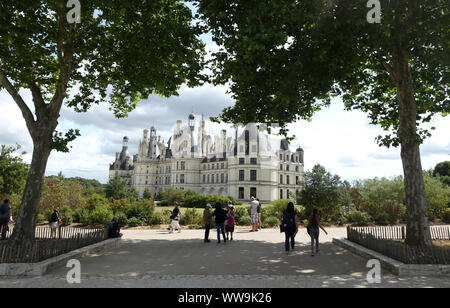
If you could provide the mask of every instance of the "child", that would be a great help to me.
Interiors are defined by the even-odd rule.
[[[320,252],[319,251],[319,228],[323,230],[326,234],[328,234],[321,224],[320,222],[320,218],[317,209],[313,209],[313,213],[308,219],[308,224],[307,229],[309,234],[311,238],[311,256],[314,256],[314,241],[315,243],[316,249],[316,253]]]

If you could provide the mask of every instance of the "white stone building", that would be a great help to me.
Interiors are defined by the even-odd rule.
[[[113,178],[117,174],[126,180],[129,186],[137,188],[141,197],[145,189],[149,188],[155,197],[159,191],[172,187],[185,190],[193,190],[202,194],[217,194],[227,196],[231,196],[237,200],[247,201],[253,196],[258,198],[263,202],[269,202],[279,199],[294,198],[296,192],[302,188],[304,165],[303,149],[299,148],[295,151],[290,151],[287,141],[259,129],[253,124],[248,125],[244,128],[236,128],[233,137],[227,137],[227,130],[222,130],[219,136],[208,136],[205,129],[205,122],[202,116],[195,134],[196,127],[195,116],[190,114],[186,125],[178,120],[171,137],[167,143],[158,136],[154,127],[149,130],[144,128],[143,136],[138,148],[138,153],[131,158],[128,152],[128,138],[124,136],[124,142],[122,152],[117,152],[115,162],[110,165],[109,178]]]

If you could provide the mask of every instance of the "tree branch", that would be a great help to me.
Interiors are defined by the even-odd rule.
[[[34,127],[35,122],[34,115],[26,104],[23,99],[15,88],[8,79],[4,71],[0,69],[0,83],[8,92],[12,97],[22,112],[22,114],[25,120],[30,133],[31,134],[32,134]]]

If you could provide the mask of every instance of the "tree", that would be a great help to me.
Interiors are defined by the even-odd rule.
[[[433,171],[433,176],[435,177],[439,177],[442,182],[447,185],[450,186],[450,161],[443,161],[445,162],[441,162],[436,165]]]
[[[152,199],[153,197],[153,196],[150,189],[148,188],[147,187],[144,191],[143,196],[144,199]]]
[[[204,44],[199,40],[200,28],[194,25],[191,10],[179,0],[107,0],[83,0],[81,8],[77,2],[70,9],[66,7],[66,1],[56,0],[25,0],[21,1],[0,1],[0,90],[6,90],[20,109],[33,142],[33,152],[29,175],[26,183],[19,214],[12,238],[14,243],[33,240],[41,189],[48,159],[52,150],[68,152],[68,143],[79,135],[79,131],[72,129],[65,133],[56,131],[63,103],[79,112],[85,112],[94,104],[107,103],[117,117],[124,117],[135,108],[139,100],[148,98],[152,94],[167,96],[176,95],[180,85],[194,86],[200,84]],[[22,88],[31,91],[33,108],[29,108],[19,92]]]
[[[114,178],[110,179],[108,183],[105,187],[105,193],[107,198],[110,198],[114,200],[118,200],[123,198],[128,197],[128,192],[126,183],[117,173]]]
[[[407,212],[407,236],[406,241],[408,245],[432,245],[431,241],[419,147],[423,139],[430,135],[430,131],[420,128],[421,123],[429,122],[434,114],[448,114],[450,110],[448,90],[449,86],[449,61],[448,0],[429,0],[381,1],[382,23],[372,23],[371,12],[366,6],[366,1],[354,0],[306,0],[302,1],[256,0],[194,0],[199,8],[199,13],[211,31],[220,49],[213,57],[212,70],[215,74],[213,79],[216,84],[230,83],[230,91],[236,102],[234,106],[226,109],[218,120],[236,123],[279,123],[286,134],[286,124],[301,119],[310,119],[314,113],[330,103],[333,96],[341,96],[347,110],[358,109],[367,113],[371,123],[379,125],[388,132],[386,136],[380,136],[376,139],[381,146],[400,146],[404,174]]]
[[[28,165],[23,162],[22,156],[13,155],[13,153],[20,149],[20,144],[15,147],[9,147],[5,145],[2,145],[0,155],[0,196],[6,196],[14,194],[20,194],[24,186],[28,172]],[[22,155],[26,154],[22,151]]]
[[[304,186],[303,190],[299,192],[297,203],[303,205],[310,213],[315,208],[320,209],[322,216],[326,219],[328,219],[339,213],[341,207],[347,199],[346,197],[347,191],[345,186],[338,175],[334,175],[327,171],[323,166],[316,164],[311,170],[304,173]]]

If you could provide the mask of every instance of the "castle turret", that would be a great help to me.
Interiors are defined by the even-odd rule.
[[[194,143],[194,134],[193,134],[195,126],[195,116],[192,114],[190,114],[188,118],[188,124],[190,131],[191,143],[190,145],[191,157],[194,157],[194,150],[195,152]]]

